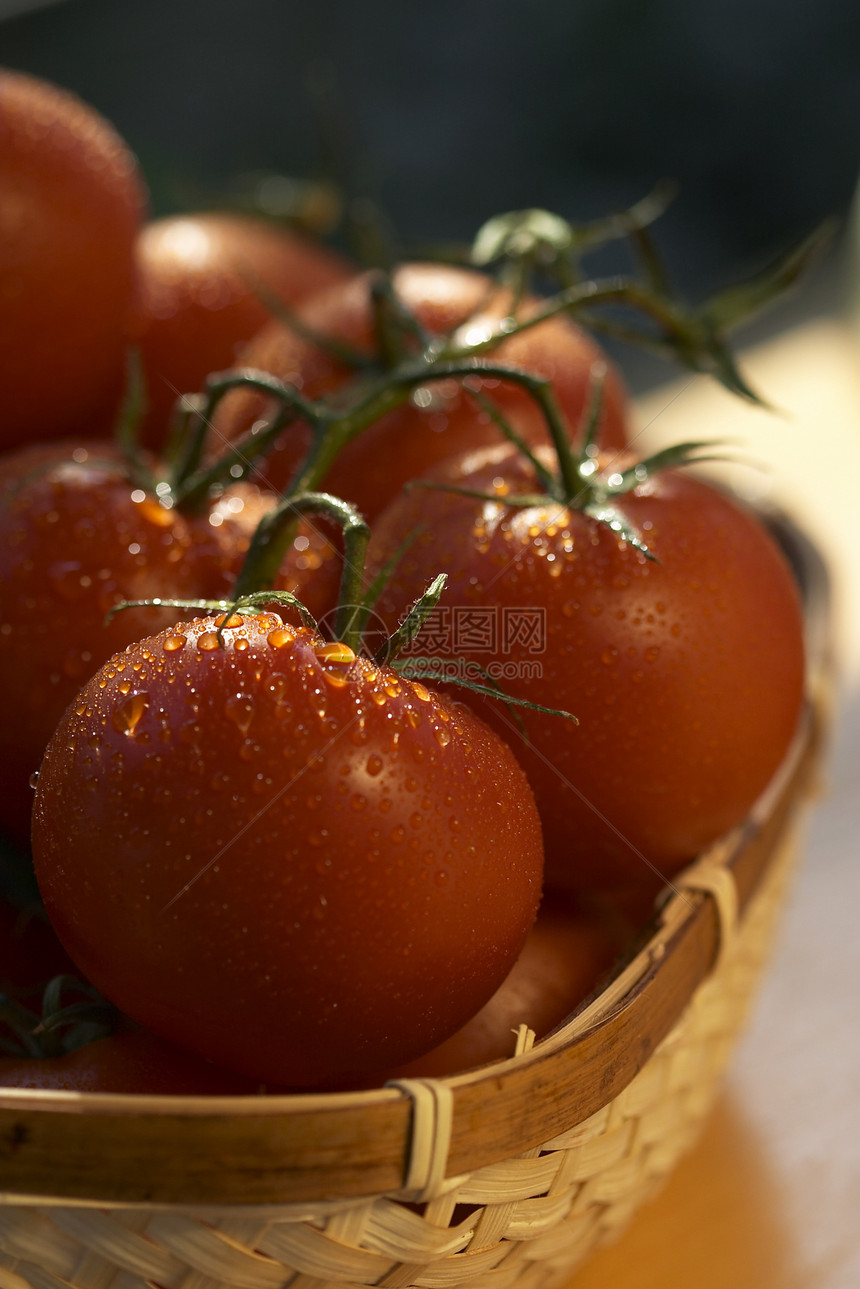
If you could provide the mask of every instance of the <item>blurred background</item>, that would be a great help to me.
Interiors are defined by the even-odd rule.
[[[680,194],[659,225],[659,239],[673,277],[693,300],[762,266],[829,215],[848,210],[860,158],[860,5],[846,0],[564,0],[472,0],[441,0],[416,7],[387,0],[290,2],[276,0],[65,0],[55,3],[0,0],[0,63],[48,78],[77,92],[110,119],[141,157],[156,214],[206,206],[255,171],[308,178],[332,174],[349,194],[377,202],[407,244],[432,237],[470,240],[482,221],[501,211],[539,205],[579,222],[630,205],[666,176],[677,181]],[[644,363],[639,382],[653,376]]]

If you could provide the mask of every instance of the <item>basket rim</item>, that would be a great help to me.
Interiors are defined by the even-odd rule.
[[[407,1087],[388,1086],[360,1091],[205,1097],[0,1088],[0,1202],[32,1202],[213,1205],[299,1204],[403,1191],[419,1114]],[[727,877],[738,921],[763,879],[776,846],[812,785],[826,721],[826,697],[832,666],[826,632],[828,574],[814,545],[789,521],[778,515],[772,522],[802,584],[810,640],[806,704],[794,741],[778,772],[743,824],[715,843],[679,876],[670,896],[610,982],[528,1052],[427,1083],[443,1089],[450,1106],[450,1139],[445,1140],[446,1173],[461,1174],[529,1150],[601,1112],[634,1079],[713,969],[726,938],[734,933],[723,904],[695,875],[704,872]]]

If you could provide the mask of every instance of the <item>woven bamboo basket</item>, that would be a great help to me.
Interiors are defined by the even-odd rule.
[[[0,1289],[281,1289],[321,1289],[325,1286],[537,1287],[563,1282],[588,1253],[617,1234],[694,1140],[710,1106],[768,951],[807,803],[814,789],[829,686],[826,575],[814,549],[785,521],[775,524],[804,589],[810,638],[808,704],[793,746],[776,778],[744,824],[689,866],[614,978],[552,1034],[534,1045],[524,1025],[512,1058],[446,1079],[405,1081],[373,1091],[268,1097],[195,1098],[0,1090]]]

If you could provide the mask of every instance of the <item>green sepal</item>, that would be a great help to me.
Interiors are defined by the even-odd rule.
[[[374,654],[374,662],[391,665],[401,652],[418,634],[427,618],[438,603],[447,581],[447,575],[443,573],[433,579],[422,594],[413,604],[396,630]]]

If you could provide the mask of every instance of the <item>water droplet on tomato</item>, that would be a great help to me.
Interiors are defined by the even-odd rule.
[[[111,712],[111,723],[116,731],[130,737],[133,736],[140,721],[149,706],[149,695],[144,692],[139,692],[132,695]]]
[[[313,652],[322,663],[337,663],[348,664],[356,661],[356,656],[353,650],[343,642],[329,642],[314,648]]]
[[[30,788],[35,790],[37,786],[38,782],[39,774],[38,770],[30,774],[28,781]]]
[[[366,765],[366,773],[372,777],[377,777],[381,772],[384,766],[384,762],[380,756],[376,754],[372,754],[368,759]]]
[[[197,647],[200,651],[207,652],[211,652],[219,649],[221,645],[216,631],[208,631],[201,634],[198,638],[197,643]]]
[[[173,633],[164,638],[162,645],[163,651],[169,653],[175,652],[182,648],[186,642],[186,637],[178,633]]]
[[[285,647],[293,642],[294,636],[292,632],[286,627],[283,627],[274,629],[267,637],[267,643],[272,647],[278,649]]]
[[[239,692],[227,698],[224,707],[224,715],[243,733],[247,733],[255,716],[255,705],[253,699],[245,693]]]
[[[443,728],[438,728],[435,732],[436,739],[440,746],[444,747],[449,745],[451,740],[450,734]]]

